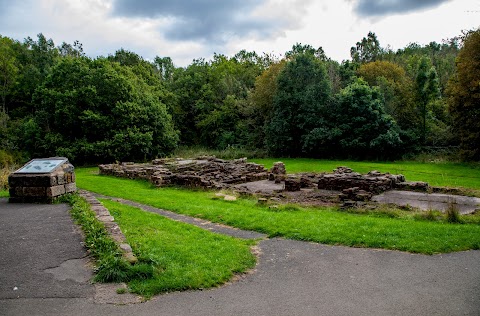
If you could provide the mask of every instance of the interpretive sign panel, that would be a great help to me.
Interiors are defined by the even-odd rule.
[[[64,194],[76,191],[74,166],[70,164],[67,158],[63,157],[52,157],[48,158],[39,158],[31,160],[21,168],[10,174],[8,178],[9,188],[10,202],[14,202],[27,203],[31,202],[35,203],[52,202],[58,197]]]
[[[67,159],[54,159],[50,158],[48,159],[34,159],[15,172],[16,173],[49,173],[51,172],[58,167],[58,166],[67,161]]]

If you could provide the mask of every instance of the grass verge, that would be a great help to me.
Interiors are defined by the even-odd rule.
[[[77,194],[69,194],[60,198],[58,202],[65,202],[71,204],[71,214],[77,224],[81,226],[85,236],[85,245],[96,260],[95,276],[94,280],[98,282],[126,282],[141,279],[147,279],[153,275],[153,268],[140,260],[136,265],[130,265],[123,257],[121,251],[115,242],[111,239],[106,230],[104,225],[95,218],[95,214],[91,209],[89,204]]]
[[[5,198],[9,197],[9,191],[7,190],[0,190],[0,198]]]
[[[234,274],[244,272],[255,265],[255,257],[250,251],[250,247],[255,241],[247,241],[212,233],[191,225],[167,219],[157,214],[146,212],[134,207],[128,206],[112,201],[103,199],[101,201],[114,217],[124,233],[134,252],[140,260],[151,262],[155,272],[152,278],[145,280],[133,280],[128,284],[131,291],[147,297],[160,293],[179,290],[200,289],[212,287],[226,282],[231,279]]]
[[[271,237],[280,236],[292,239],[311,241],[329,244],[337,244],[349,246],[391,249],[427,254],[440,253],[473,249],[480,249],[480,224],[453,224],[442,222],[417,221],[413,219],[380,217],[370,214],[354,214],[329,208],[305,208],[297,207],[292,210],[286,208],[273,211],[267,207],[257,205],[255,200],[243,199],[232,202],[212,199],[212,192],[196,191],[177,188],[154,188],[149,182],[102,176],[98,176],[98,168],[80,168],[76,170],[77,185],[82,188],[110,196],[118,197],[196,217],[240,228],[266,233]]]

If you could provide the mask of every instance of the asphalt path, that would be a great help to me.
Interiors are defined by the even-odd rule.
[[[373,197],[372,201],[389,204],[394,204],[404,206],[410,206],[419,208],[423,210],[437,210],[445,212],[452,206],[459,211],[460,214],[470,214],[480,210],[480,198],[474,197],[435,193],[428,193],[408,191],[390,190]]]
[[[480,315],[480,251],[469,251],[430,256],[391,251],[333,246],[274,238],[262,240],[259,244],[261,252],[256,269],[238,280],[218,288],[201,291],[176,292],[160,295],[144,303],[125,305],[100,304],[94,300],[94,286],[84,278],[88,270],[85,257],[86,253],[81,244],[81,235],[69,217],[66,205],[46,205],[8,204],[5,199],[0,199],[0,244],[1,248],[0,269],[0,315],[253,315]]]

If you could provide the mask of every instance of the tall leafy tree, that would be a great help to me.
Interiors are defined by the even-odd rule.
[[[180,128],[182,144],[193,145],[202,145],[207,147],[222,148],[231,145],[238,145],[245,142],[245,117],[246,113],[245,102],[249,92],[254,87],[255,79],[264,70],[264,60],[256,54],[242,51],[232,57],[219,54],[215,54],[213,60],[208,62],[202,59],[196,60],[185,69],[179,69],[175,72],[172,84],[172,91],[176,96],[176,103],[174,111],[174,117]]]
[[[83,50],[83,44],[77,40],[75,41],[74,41],[73,45],[63,42],[58,48],[59,52],[61,56],[65,57],[69,56],[70,57],[80,57],[85,56],[85,54]]]
[[[285,57],[288,59],[292,59],[296,57],[297,55],[301,55],[305,54],[312,55],[319,59],[324,61],[328,59],[322,47],[316,48],[308,44],[306,44],[296,43],[292,48],[291,50],[285,53]]]
[[[19,69],[16,64],[16,58],[12,47],[13,41],[9,38],[0,36],[0,94],[1,104],[0,110],[3,114],[7,114],[7,98],[13,91],[16,82]]]
[[[123,160],[144,160],[170,153],[176,145],[177,135],[165,105],[161,103],[156,89],[136,75],[131,68],[122,66],[118,63],[103,59],[92,61],[87,58],[65,58],[52,68],[51,73],[35,92],[34,101],[37,105],[37,111],[34,120],[27,122],[25,129],[27,138],[38,140],[31,149],[33,155],[58,155],[65,156],[78,163]]]
[[[277,93],[277,78],[285,66],[287,60],[282,60],[276,63],[273,63],[260,75],[255,79],[255,86],[248,97],[248,105],[243,109],[244,113],[247,118],[246,122],[248,131],[247,144],[248,147],[257,148],[263,148],[265,145],[265,130],[267,122],[269,122],[273,114],[274,102],[274,97]]]
[[[462,47],[457,58],[457,70],[455,75],[450,82],[448,91],[450,99],[450,112],[453,118],[454,130],[460,141],[463,159],[480,161],[480,52],[480,29],[466,33]]]
[[[32,96],[36,88],[41,85],[49,73],[51,68],[57,63],[60,55],[58,49],[52,40],[47,38],[41,33],[37,35],[37,40],[27,37],[23,43],[18,42],[14,42],[12,46],[18,70],[14,87],[8,105],[8,110],[9,114],[12,119],[21,119],[34,114],[35,106],[32,102]]]
[[[426,57],[422,57],[420,60],[417,71],[416,81],[417,101],[420,114],[422,121],[422,143],[425,144],[426,142],[427,130],[427,124],[428,112],[429,104],[431,103],[440,97],[440,91],[439,82],[437,74],[435,67],[429,65],[428,59]]]
[[[359,63],[364,63],[376,61],[380,56],[382,52],[382,49],[379,42],[378,38],[374,32],[369,32],[367,36],[363,38],[360,42],[357,42],[355,47],[351,47],[350,53],[353,61]]]
[[[358,75],[364,79],[370,86],[378,86],[382,92],[385,99],[385,111],[395,119],[403,129],[409,129],[418,127],[418,121],[414,106],[413,83],[407,76],[403,68],[391,62],[385,61],[377,61],[369,63],[362,64],[358,70]]]
[[[319,124],[306,135],[304,145],[313,155],[340,155],[345,157],[366,158],[387,158],[399,153],[393,149],[399,148],[402,143],[398,132],[398,128],[394,120],[383,111],[383,97],[378,88],[371,87],[362,79],[358,79],[345,88],[336,96],[336,104],[326,114],[328,119],[323,124]]]
[[[441,93],[443,93],[450,78],[453,74],[455,70],[455,60],[459,50],[460,44],[460,39],[456,37],[452,39],[444,40],[441,44],[434,42],[422,46],[417,43],[411,43],[405,47],[394,52],[390,50],[382,52],[381,60],[387,60],[396,64],[402,67],[410,78],[415,81],[419,63],[421,58],[427,58],[432,67],[433,65],[437,71]]]
[[[171,58],[169,57],[162,57],[156,56],[154,60],[154,63],[158,70],[160,78],[164,81],[168,82],[172,80],[175,69],[175,67]]]
[[[325,109],[331,98],[331,85],[323,62],[316,58],[313,54],[306,53],[298,55],[292,60],[287,63],[277,79],[277,91],[274,99],[272,116],[270,120],[267,124],[266,135],[266,144],[269,152],[275,155],[280,155],[299,156],[303,154],[303,150],[304,136],[317,126],[322,124]]]

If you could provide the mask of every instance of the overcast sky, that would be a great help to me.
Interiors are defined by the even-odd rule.
[[[322,46],[327,56],[340,62],[350,58],[350,48],[372,31],[376,33],[382,47],[401,48],[412,42],[426,44],[460,35],[461,31],[480,27],[480,0],[238,0],[36,0],[0,0],[0,35],[10,37],[21,41],[28,36],[35,38],[38,33],[42,33],[59,45],[63,42],[72,43],[78,39],[83,45],[85,53],[91,57],[106,56],[121,48],[132,51],[152,61],[155,56],[171,56],[176,66],[186,66],[196,58],[211,58],[214,52],[231,56],[242,49],[259,53],[272,53],[280,57],[296,43],[309,44],[316,48]]]

